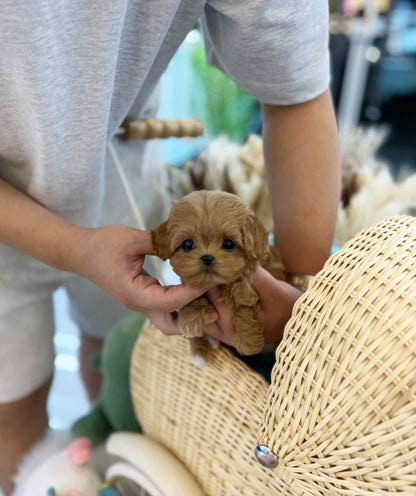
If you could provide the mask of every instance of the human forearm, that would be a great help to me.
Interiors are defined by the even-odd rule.
[[[71,245],[74,245],[81,234],[82,228],[75,226],[54,214],[29,197],[0,179],[0,228],[0,242],[11,246],[55,268],[65,270],[71,270],[74,262],[71,258]]]
[[[264,148],[275,229],[276,243],[281,252],[287,271],[300,273],[313,274],[320,270],[329,255],[332,242],[340,193],[340,173],[337,128],[330,93],[328,91],[316,99],[306,103],[284,107],[263,106],[264,124]]]
[[[57,216],[0,179],[0,242],[7,244],[55,268],[75,273],[88,279],[121,303],[132,310],[142,312],[164,332],[168,334],[180,333],[173,312],[203,294],[204,289],[196,289],[184,285],[170,286],[161,286],[157,280],[142,271],[145,256],[154,254],[150,232],[143,231],[122,225],[111,225],[98,228],[88,228],[76,226]]]

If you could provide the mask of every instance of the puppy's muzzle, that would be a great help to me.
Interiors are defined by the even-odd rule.
[[[214,262],[215,260],[213,256],[208,254],[201,256],[200,258],[203,264],[207,266],[211,266]]]

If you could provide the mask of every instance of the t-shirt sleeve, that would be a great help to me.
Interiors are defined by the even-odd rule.
[[[328,88],[330,76],[328,37],[328,0],[208,0],[201,19],[204,37],[207,62],[217,67],[233,80],[239,87],[262,103],[281,105],[286,105],[308,101],[323,93]]]

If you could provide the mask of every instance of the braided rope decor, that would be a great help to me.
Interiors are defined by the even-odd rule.
[[[409,217],[398,217],[385,220],[360,233],[329,261],[296,304],[293,315],[286,328],[284,340],[278,349],[262,425],[260,429],[260,442],[272,450],[279,458],[279,466],[272,472],[290,488],[280,494],[319,495],[416,495],[416,220]]]
[[[202,121],[195,119],[189,119],[167,120],[148,118],[135,120],[131,119],[125,119],[120,128],[117,134],[121,140],[127,141],[141,139],[167,138],[172,137],[195,137],[203,135],[204,130]]]

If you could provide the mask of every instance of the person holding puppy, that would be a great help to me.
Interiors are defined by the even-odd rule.
[[[82,331],[82,351],[98,348],[104,335],[128,308],[142,312],[166,334],[179,333],[173,311],[199,296],[203,292],[184,285],[164,287],[142,270],[146,255],[153,255],[150,232],[134,229],[114,168],[107,155],[108,144],[124,119],[154,116],[157,106],[157,81],[183,39],[201,17],[208,61],[229,75],[241,88],[262,102],[264,146],[275,226],[275,238],[289,273],[313,274],[320,269],[329,255],[339,198],[339,173],[336,125],[329,87],[328,10],[327,1],[307,2],[212,0],[103,1],[97,2],[7,0],[2,4],[0,72],[1,117],[0,144],[0,432],[3,448],[0,458],[0,484],[7,495],[13,491],[12,477],[20,458],[47,428],[46,402],[53,372],[53,318],[51,296],[56,287],[66,286],[70,299],[72,315]],[[150,229],[161,219],[158,189],[153,186],[163,169],[157,167],[157,142],[115,143],[133,189],[137,191]],[[276,342],[300,292],[291,285],[275,280],[259,269],[253,284],[260,297],[266,341]],[[230,344],[231,328],[227,309],[217,296],[215,287],[209,290],[217,309],[206,331]]]

